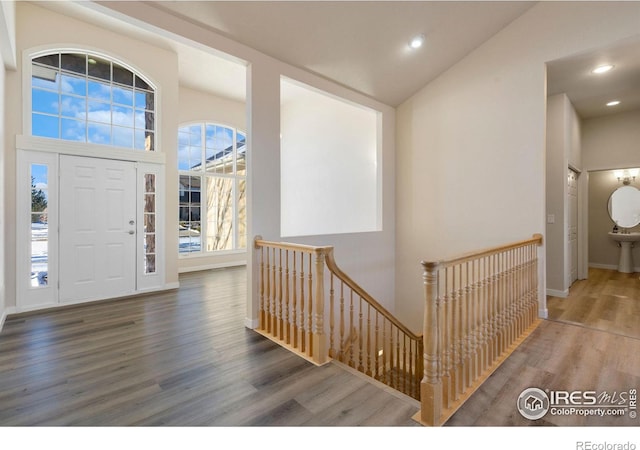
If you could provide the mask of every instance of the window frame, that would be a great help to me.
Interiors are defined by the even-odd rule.
[[[178,154],[177,163],[179,181],[182,176],[196,177],[200,178],[200,249],[193,251],[181,251],[179,242],[178,247],[178,255],[180,259],[198,258],[229,254],[239,254],[248,252],[248,244],[246,234],[248,224],[244,225],[245,234],[244,247],[239,247],[241,239],[240,233],[238,207],[240,200],[239,186],[240,181],[244,181],[245,194],[245,221],[246,219],[246,185],[247,175],[246,171],[247,159],[246,155],[247,147],[246,143],[247,135],[246,131],[233,126],[215,121],[201,120],[181,123],[178,128],[178,153],[180,152],[180,133],[186,128],[193,126],[200,126],[200,154],[199,163],[202,170],[186,170],[180,168],[180,155]],[[232,248],[220,250],[207,250],[207,233],[209,224],[207,219],[208,211],[207,185],[208,181],[217,178],[232,180],[233,186]],[[232,151],[233,159],[233,173],[210,172],[206,170],[206,154],[207,148],[205,144],[206,140],[207,126],[221,127],[232,131],[232,137],[233,147]],[[244,136],[244,174],[239,175],[237,171],[238,153],[238,135]],[[180,208],[183,204],[180,200],[180,192],[178,192],[178,227],[181,227]],[[180,191],[180,181],[178,187]]]
[[[132,64],[120,57],[114,56],[99,49],[86,46],[79,47],[73,46],[41,46],[28,49],[23,52],[22,67],[22,112],[23,134],[16,137],[16,147],[27,148],[32,150],[46,152],[63,153],[71,155],[107,158],[149,163],[166,164],[166,156],[162,149],[162,90],[156,81],[139,70]],[[154,151],[137,150],[130,148],[86,142],[80,142],[55,138],[33,136],[32,131],[32,59],[55,53],[71,53],[86,54],[108,60],[125,68],[143,80],[153,89],[155,106],[154,115],[154,129],[155,136]]]

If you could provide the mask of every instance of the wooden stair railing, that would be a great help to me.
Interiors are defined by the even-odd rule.
[[[318,365],[334,359],[420,401],[421,409],[413,418],[424,425],[437,426],[444,424],[454,413],[538,325],[538,248],[543,243],[541,234],[530,239],[469,254],[446,261],[422,262],[425,299],[423,336],[413,333],[339,268],[334,261],[333,248],[264,241],[257,237],[254,242],[259,266],[259,325],[257,331]]]
[[[422,336],[415,334],[405,326],[369,294],[338,267],[333,257],[333,248],[329,248],[325,258],[329,274],[329,356],[407,395],[419,400],[420,387],[423,371],[423,341]],[[349,343],[347,352],[341,345],[345,340]],[[345,338],[345,329],[351,330]]]
[[[542,243],[542,236],[538,234],[530,239],[462,256],[448,261],[422,262],[426,302],[424,316],[424,375],[421,385],[421,411],[413,418],[425,425],[436,426],[444,424],[456,411],[538,325],[538,248]]]
[[[259,325],[257,331],[317,365],[321,365],[329,361],[324,322],[325,295],[324,290],[324,274],[325,268],[324,257],[329,247],[321,247],[266,241],[256,238],[253,243],[258,252],[259,276]]]
[[[265,241],[257,237],[254,242],[259,266],[259,323],[257,331],[317,365],[321,365],[332,359],[342,363],[414,398],[419,399],[423,367],[423,337],[412,333],[370,295],[338,267],[333,256],[333,247],[317,247],[295,244]]]

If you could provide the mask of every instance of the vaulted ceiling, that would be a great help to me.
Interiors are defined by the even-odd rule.
[[[147,4],[256,49],[279,60],[329,79],[392,106],[397,106],[532,7],[537,2],[511,1],[163,1]],[[640,107],[640,63],[638,42],[624,42],[582,55],[548,63],[548,90],[550,94],[566,92],[581,116],[585,118]],[[175,50],[179,56],[181,82],[185,85],[237,100],[245,100],[244,67],[236,63],[184,43],[171,41],[85,7],[89,2],[44,2],[38,4],[98,24],[107,24],[118,31]],[[589,67],[606,60],[616,65],[616,70],[606,77],[590,78]],[[409,39],[423,33],[426,39],[423,48],[412,50],[408,47]],[[616,111],[603,106],[603,100],[618,97],[623,102]]]

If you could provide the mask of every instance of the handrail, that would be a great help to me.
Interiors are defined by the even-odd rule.
[[[339,268],[335,261],[334,256],[333,247],[330,247],[326,255],[326,264],[330,271],[346,284],[355,292],[373,306],[376,310],[390,321],[394,325],[411,338],[415,340],[422,339],[422,334],[417,334],[413,332],[400,322],[396,317],[380,304],[367,292],[350,277]]]
[[[302,244],[298,244],[282,242],[269,241],[261,239],[258,235],[254,241],[254,246],[255,248],[268,246],[269,247],[285,250],[289,250],[293,251],[300,250],[304,250],[311,253],[321,253],[333,248],[334,247],[328,246],[314,246]]]
[[[498,246],[463,254],[447,260],[427,261],[425,260],[421,261],[421,265],[426,266],[442,265],[447,266],[459,264],[495,254],[532,244],[542,245],[543,235],[535,233],[532,238]]]

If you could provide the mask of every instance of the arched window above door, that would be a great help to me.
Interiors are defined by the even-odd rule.
[[[74,52],[55,52],[33,57],[31,61],[31,135],[41,137],[105,145],[142,151],[155,151],[155,138],[156,130],[155,119],[156,107],[155,90],[151,84],[138,74],[116,61],[89,53]]]

